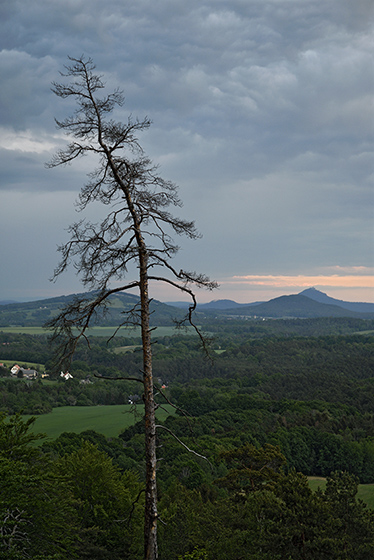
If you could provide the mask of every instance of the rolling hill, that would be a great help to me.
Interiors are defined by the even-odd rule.
[[[374,303],[354,302],[347,302],[333,298],[322,292],[314,288],[309,288],[299,293],[289,296],[282,296],[272,299],[267,302],[262,301],[245,304],[226,299],[216,300],[203,304],[198,304],[197,310],[207,316],[217,315],[222,316],[249,316],[271,317],[275,318],[282,317],[296,317],[300,318],[315,317],[345,317],[368,318],[374,317]],[[186,309],[187,305],[185,302],[171,302],[170,305]]]
[[[27,327],[36,326],[41,326],[56,315],[77,296],[84,296],[89,298],[90,294],[74,294],[24,303],[14,303],[0,306],[0,327],[17,326]],[[95,324],[98,326],[117,326],[124,321],[124,312],[128,311],[136,306],[139,301],[138,297],[132,294],[126,293],[118,293],[110,298],[111,305],[106,313],[99,316]],[[185,313],[182,309],[178,309],[167,305],[154,299],[151,303],[151,325],[168,326],[173,325],[173,320],[182,318]]]
[[[239,309],[226,310],[226,314],[231,314],[252,317],[277,318],[287,318],[285,317],[302,318],[339,317],[374,318],[374,313],[361,313],[348,310],[336,305],[321,303],[305,296],[297,293],[296,295],[282,296],[254,306],[244,306]]]
[[[346,302],[332,298],[314,288],[310,288],[298,294],[277,297],[266,302],[258,302],[247,304],[239,304],[231,300],[216,300],[206,304],[199,304],[197,310],[199,318],[226,317],[301,318],[338,317],[346,317],[370,319],[374,318],[374,304]],[[54,316],[77,295],[73,294],[65,296],[24,303],[13,303],[5,305],[0,305],[0,327],[19,326],[41,326]],[[123,322],[125,312],[136,306],[139,300],[138,296],[127,293],[119,293],[111,297],[111,305],[106,313],[98,317],[96,326],[117,326]],[[179,303],[167,304],[153,299],[151,306],[151,325],[168,326],[173,325],[175,319],[181,319],[186,311],[187,303]],[[90,293],[82,295],[90,297]]]
[[[347,302],[333,298],[322,292],[314,288],[308,288],[300,293],[300,295],[303,295],[317,302],[326,304],[333,305],[352,311],[359,313],[374,313],[374,303],[354,302]]]
[[[331,317],[346,317],[370,319],[374,318],[374,304],[368,303],[352,303],[334,299],[313,288],[304,291],[298,294],[277,297],[266,302],[237,306],[230,309],[220,307],[210,308],[210,314],[214,313],[221,316],[225,315],[232,316],[274,318],[308,318]]]

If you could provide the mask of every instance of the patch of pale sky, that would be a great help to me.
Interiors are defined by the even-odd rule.
[[[356,288],[374,288],[374,276],[369,274],[361,275],[342,275],[334,274],[329,276],[323,275],[315,275],[307,276],[303,275],[291,276],[276,276],[270,275],[266,276],[256,275],[234,276],[227,283],[240,283],[254,285],[266,285],[276,287],[284,287],[288,288],[293,287],[305,287],[317,285],[327,287],[327,286]]]
[[[43,133],[27,130],[16,132],[8,128],[8,129],[0,126],[0,148],[7,150],[34,153],[40,154],[46,152],[48,153],[52,150],[56,149],[56,142],[53,142],[50,137],[43,138]]]

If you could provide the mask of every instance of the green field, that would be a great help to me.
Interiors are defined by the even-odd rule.
[[[116,437],[126,428],[135,423],[134,414],[130,413],[131,405],[113,405],[111,406],[78,406],[54,408],[51,413],[37,416],[32,429],[33,433],[45,433],[48,438],[55,439],[63,432],[73,432],[78,433],[88,430],[94,430],[108,437]],[[169,405],[164,405],[165,410],[160,409],[157,413],[157,418],[161,420],[165,419],[169,414],[173,414],[174,408]],[[142,405],[138,405],[137,410],[140,415],[135,421],[140,420],[143,410]],[[29,419],[31,415],[24,415],[23,419]]]
[[[360,484],[358,487],[357,498],[360,499],[368,505],[372,509],[374,509],[374,484]],[[319,488],[321,488],[321,490],[325,490],[326,486],[326,479],[321,477],[308,477],[309,485],[312,490],[315,491]]]
[[[45,372],[45,368],[44,364],[43,364],[21,360],[13,359],[15,360],[2,360],[0,357],[0,363],[4,363],[4,364],[7,368],[11,368],[14,364],[17,364],[21,366],[25,365],[30,369],[36,369],[41,372]]]
[[[3,326],[1,328],[0,326],[0,331],[6,333],[18,334],[41,335],[46,335],[50,334],[50,331],[48,331],[42,327],[36,327],[38,326],[33,327],[11,326],[12,327]]]
[[[0,327],[0,331],[7,333],[37,335],[49,335],[52,333],[42,327],[29,327],[15,326],[9,327],[3,326],[5,327]],[[173,326],[159,326],[155,331],[160,337],[184,334],[190,335],[195,333],[194,327],[186,327],[186,329],[177,329]],[[93,327],[87,330],[87,335],[90,336],[111,337],[116,330],[116,327]],[[121,327],[117,333],[118,336],[133,337],[140,337],[141,335],[139,327]]]
[[[137,349],[141,349],[142,348],[141,345],[131,345],[133,346],[128,346],[116,347],[112,349],[113,353],[117,354],[121,354],[129,352],[132,352]]]

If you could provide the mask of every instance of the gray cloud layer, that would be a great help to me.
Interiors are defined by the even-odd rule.
[[[68,0],[43,1],[8,0],[0,4],[0,134],[1,194],[6,211],[2,234],[13,231],[3,255],[18,268],[18,291],[26,290],[30,284],[23,278],[21,261],[40,270],[39,285],[44,286],[56,263],[55,244],[63,239],[63,228],[74,220],[72,202],[89,169],[88,161],[64,170],[48,171],[42,167],[62,141],[54,126],[53,117],[65,117],[74,107],[55,98],[50,91],[51,81],[58,80],[68,55],[91,55],[110,88],[120,85],[125,90],[126,104],[122,115],[149,115],[154,123],[142,142],[154,161],[162,163],[162,174],[180,184],[185,215],[195,219],[205,239],[193,244],[183,244],[182,260],[219,278],[239,274],[280,274],[315,273],[329,266],[373,266],[373,14],[372,0],[219,0],[183,2],[179,0],[98,1]],[[31,217],[27,229],[23,223],[14,229],[13,213]],[[38,244],[33,255],[24,243],[25,233]],[[6,274],[0,292],[5,294],[9,287],[10,275]],[[77,289],[71,276],[63,287]]]

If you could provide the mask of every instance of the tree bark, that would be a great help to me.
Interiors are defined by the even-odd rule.
[[[145,420],[145,438],[146,472],[145,507],[144,540],[144,560],[155,560],[158,558],[157,535],[157,495],[156,472],[156,434],[155,407],[153,385],[152,360],[152,353],[149,317],[148,273],[147,268],[147,255],[145,249],[141,248],[139,251],[140,259],[140,288],[141,310],[141,326],[143,353],[143,370],[144,392]]]

